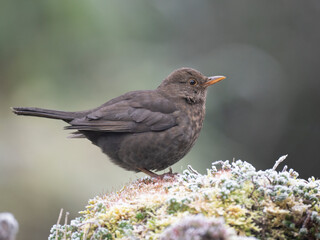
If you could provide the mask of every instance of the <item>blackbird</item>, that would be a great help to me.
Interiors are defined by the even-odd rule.
[[[104,153],[108,155],[113,162],[125,169],[137,172],[143,172],[153,177],[162,177],[152,171],[162,170],[172,165],[184,157],[192,147],[198,137],[203,124],[205,113],[205,105],[207,93],[207,87],[224,79],[224,76],[217,76],[207,77],[196,70],[189,68],[181,68],[174,71],[154,90],[134,91],[126,93],[109,101],[98,107],[90,110],[73,112],[60,111],[29,107],[12,107],[13,112],[18,115],[33,116],[63,120],[69,124],[65,129],[75,130],[70,137],[77,138],[86,137],[95,145],[101,148]]]

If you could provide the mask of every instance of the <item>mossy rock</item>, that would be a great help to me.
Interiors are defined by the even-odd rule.
[[[181,174],[159,180],[147,177],[133,182],[123,187],[120,191],[96,197],[89,201],[85,211],[80,212],[81,216],[64,225],[57,224],[52,227],[49,240],[64,239],[78,240],[83,239],[191,239],[233,240],[258,238],[256,239],[320,239],[320,181],[312,177],[307,180],[298,178],[298,173],[291,169],[278,172],[275,168],[257,172],[252,165],[246,162],[239,160],[231,163],[227,161],[219,161],[212,164],[212,168],[207,170],[207,174],[201,175],[190,167]],[[215,166],[220,166],[219,171]]]

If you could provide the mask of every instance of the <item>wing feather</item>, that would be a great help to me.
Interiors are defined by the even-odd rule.
[[[145,91],[141,92],[132,92],[120,97],[118,101],[110,101],[81,118],[77,118],[70,122],[71,126],[67,126],[66,129],[71,129],[87,131],[116,132],[136,132],[157,131],[161,131],[172,127],[176,125],[177,110],[174,104],[161,96],[157,96],[156,101],[151,100],[155,97],[151,93],[151,91]]]

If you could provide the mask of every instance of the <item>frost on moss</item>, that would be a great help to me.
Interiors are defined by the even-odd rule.
[[[205,217],[201,214],[197,215],[190,215],[183,218],[177,222],[172,224],[172,225],[164,230],[160,237],[160,240],[221,240],[233,240],[250,239],[248,238],[242,238],[237,236],[235,231],[231,228],[225,225],[223,218],[211,218]]]
[[[206,174],[202,175],[190,167],[181,174],[160,180],[147,177],[133,182],[123,187],[120,191],[96,197],[89,201],[85,211],[80,212],[81,216],[64,225],[57,224],[52,227],[49,240],[64,239],[78,240],[83,239],[193,239],[218,239],[227,240],[256,238],[261,239],[320,239],[320,181],[312,177],[307,180],[298,178],[298,173],[291,169],[284,168],[280,173],[275,168],[257,172],[252,165],[246,162],[239,160],[231,163],[227,161],[219,161],[212,164],[212,168],[207,170]],[[174,233],[177,238],[169,238]]]

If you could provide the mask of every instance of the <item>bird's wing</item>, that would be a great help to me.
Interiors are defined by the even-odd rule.
[[[136,132],[157,131],[161,131],[177,125],[176,118],[178,111],[173,103],[160,95],[155,95],[148,91],[138,91],[129,93],[123,96],[116,101],[110,101],[103,105],[84,117],[74,119],[66,129],[70,129],[105,132]]]

